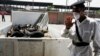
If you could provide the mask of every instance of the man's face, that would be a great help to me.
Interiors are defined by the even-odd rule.
[[[81,11],[82,11],[80,7],[77,7],[73,6],[73,16],[75,20],[78,20],[81,16]]]
[[[73,12],[80,13],[80,11],[81,11],[79,7],[77,7],[73,6],[72,11]]]
[[[73,6],[72,9],[73,15],[76,20],[77,20],[81,17],[84,16],[84,8],[80,7]]]

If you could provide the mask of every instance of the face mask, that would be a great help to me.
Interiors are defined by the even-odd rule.
[[[73,15],[76,21],[77,20],[80,18],[80,14],[76,12],[73,12]]]

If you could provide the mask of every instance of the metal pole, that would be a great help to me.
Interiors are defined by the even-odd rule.
[[[79,1],[81,0],[76,0]]]
[[[34,9],[34,0],[33,0],[33,4],[32,9]]]
[[[67,7],[67,0],[66,1],[66,12],[68,12]]]
[[[88,11],[87,16],[89,16],[90,8],[90,2],[86,2],[88,3]]]

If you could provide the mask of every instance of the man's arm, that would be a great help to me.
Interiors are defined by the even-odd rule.
[[[94,34],[93,41],[94,53],[95,53],[94,56],[100,56],[100,24],[99,26],[97,22],[95,22],[94,25]]]
[[[67,38],[69,34],[69,29],[66,29],[66,27],[63,31],[61,36]]]
[[[62,37],[68,37],[69,33],[69,30],[72,26],[73,25],[72,18],[73,17],[69,16],[64,20],[65,26],[65,28],[62,34]]]

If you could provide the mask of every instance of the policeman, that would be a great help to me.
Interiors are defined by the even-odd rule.
[[[71,55],[72,56],[92,56],[93,53],[91,47],[90,46],[90,42],[93,41],[94,53],[96,54],[93,56],[100,56],[100,34],[98,34],[100,31],[100,30],[97,25],[96,21],[92,18],[87,17],[84,12],[85,10],[85,4],[84,6],[85,1],[77,1],[79,2],[75,2],[75,3],[71,5],[73,12],[73,16],[75,20],[75,23],[72,22],[71,18],[69,19],[68,17],[66,21],[65,20],[65,25],[66,27],[62,35],[62,37],[69,37],[72,41],[71,45],[69,47]]]

